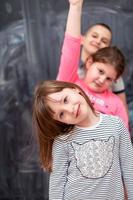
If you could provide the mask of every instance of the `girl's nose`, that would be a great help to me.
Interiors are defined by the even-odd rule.
[[[65,112],[72,114],[74,110],[73,106],[70,104],[66,104],[64,108],[65,110]]]
[[[105,76],[101,76],[99,80],[101,84],[102,83],[103,84],[105,82],[106,78]]]

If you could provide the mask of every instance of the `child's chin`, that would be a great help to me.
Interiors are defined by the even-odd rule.
[[[102,93],[106,90],[101,90],[103,89],[100,90],[99,88],[94,88],[91,90],[97,93]]]

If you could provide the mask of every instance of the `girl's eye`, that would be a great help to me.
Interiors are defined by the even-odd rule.
[[[60,119],[62,119],[64,114],[62,111],[59,116],[60,116]]]
[[[103,70],[99,69],[99,73],[102,74],[104,73]]]
[[[107,80],[111,82],[113,81],[113,79],[109,77],[107,77]]]
[[[66,96],[64,99],[64,103],[66,104],[68,102],[68,98]]]

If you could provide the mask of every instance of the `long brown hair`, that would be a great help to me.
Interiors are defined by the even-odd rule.
[[[82,89],[77,85],[72,83],[60,81],[52,80],[48,80],[50,81],[45,81],[41,82],[36,86],[35,90],[33,108],[33,124],[36,130],[38,142],[39,142],[39,151],[41,163],[44,168],[48,171],[50,172],[52,169],[52,147],[54,140],[57,136],[70,133],[73,129],[75,125],[70,124],[66,124],[53,119],[53,112],[48,105],[48,95],[52,93],[60,92],[61,91],[65,88],[77,88],[82,96],[83,96],[94,113],[94,109],[88,97]]]

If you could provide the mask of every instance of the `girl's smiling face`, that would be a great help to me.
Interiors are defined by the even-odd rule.
[[[110,88],[113,82],[114,81],[115,81],[117,76],[117,72],[115,68],[110,64],[106,63],[94,62],[90,63],[87,63],[86,65],[87,69],[85,78],[84,80],[87,85],[90,89],[91,90],[98,93],[101,93]]]
[[[53,117],[55,120],[68,124],[72,124],[80,126],[88,126],[90,120],[89,120],[91,117],[92,111],[88,104],[82,95],[80,95],[78,90],[76,89],[64,88],[62,91],[54,93],[48,95],[48,105],[53,112],[54,112]]]

